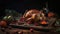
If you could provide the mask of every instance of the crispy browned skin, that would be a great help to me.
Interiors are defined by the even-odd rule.
[[[41,19],[44,19],[45,16],[43,15],[45,14],[40,11],[35,9],[33,9],[28,11],[23,15],[26,21],[34,21],[35,22]]]

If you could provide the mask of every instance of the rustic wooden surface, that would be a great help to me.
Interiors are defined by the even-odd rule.
[[[33,30],[33,32],[30,32],[30,30],[21,29],[15,28],[6,28],[4,32],[1,30],[0,29],[0,34],[15,34],[19,33],[23,32],[23,34],[60,34],[60,33],[56,32],[47,32],[37,31]],[[18,33],[16,33],[16,32],[17,32]]]

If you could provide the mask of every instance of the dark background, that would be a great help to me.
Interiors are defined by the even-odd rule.
[[[43,8],[44,5],[45,7],[45,3],[48,2],[48,6],[49,10],[55,12],[59,15],[60,11],[59,13],[59,2],[54,0],[46,1],[48,0],[0,0],[0,16],[5,16],[5,14],[4,10],[7,9],[12,9],[18,11],[16,12],[25,13],[23,12],[27,9],[34,8],[41,10],[39,9]]]

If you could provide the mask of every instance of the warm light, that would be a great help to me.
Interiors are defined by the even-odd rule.
[[[40,23],[42,24],[46,24],[48,23],[44,20]]]

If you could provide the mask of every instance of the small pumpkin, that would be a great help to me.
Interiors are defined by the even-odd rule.
[[[2,20],[1,22],[0,20],[0,25],[1,27],[5,27],[7,24],[7,22]]]

